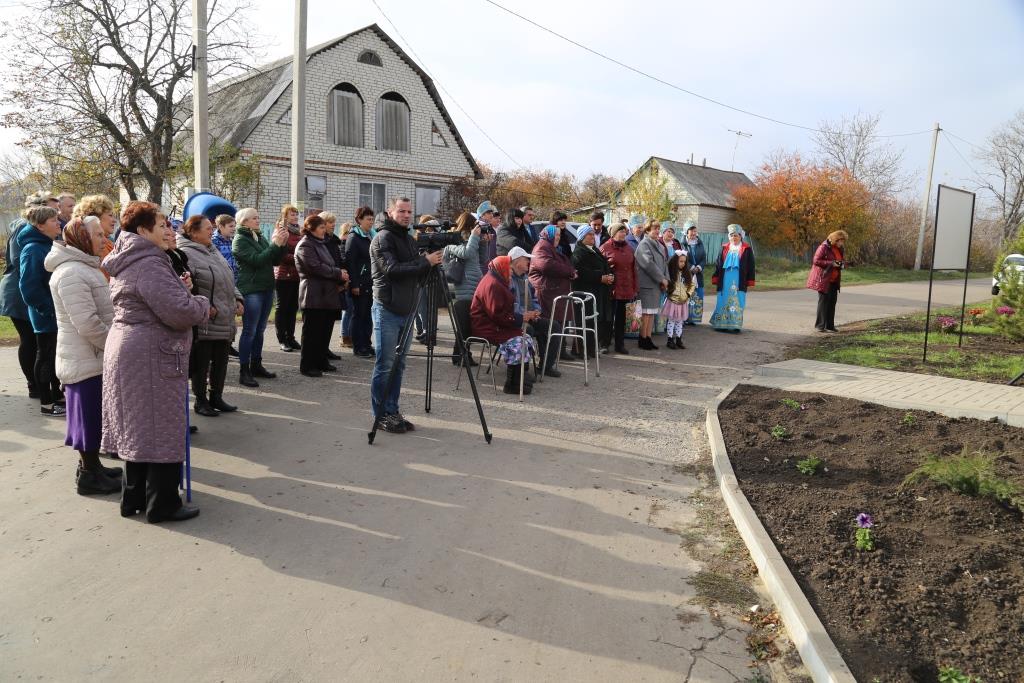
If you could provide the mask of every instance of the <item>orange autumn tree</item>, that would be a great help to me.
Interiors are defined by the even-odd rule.
[[[734,195],[739,221],[754,239],[765,246],[790,248],[795,254],[803,254],[817,246],[833,231],[843,229],[850,235],[847,251],[848,257],[855,256],[858,245],[868,238],[873,225],[870,209],[870,192],[847,171],[804,161],[798,153],[771,157],[754,176],[754,185],[735,188]]]

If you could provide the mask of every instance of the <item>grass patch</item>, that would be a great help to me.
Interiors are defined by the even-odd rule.
[[[18,340],[18,334],[10,318],[4,317],[0,317],[0,345],[9,345],[16,344]]]
[[[928,480],[968,496],[991,499],[1012,506],[1024,512],[1024,496],[1017,485],[996,475],[994,464],[997,457],[982,453],[969,454],[963,453],[956,456],[941,457],[931,456],[921,465],[908,475],[900,487],[904,487],[923,481]]]
[[[1004,383],[1024,371],[1024,345],[1001,336],[994,327],[984,324],[964,324],[963,347],[958,347],[959,333],[941,333],[933,329],[929,336],[929,351],[927,364],[923,360],[924,330],[924,315],[910,315],[865,322],[844,327],[840,334],[814,338],[813,342],[790,350],[790,357],[946,376],[955,378]],[[959,308],[937,310],[932,317],[947,315],[959,316]]]
[[[757,291],[792,289],[801,289],[805,287],[811,264],[797,263],[771,258],[763,267],[759,266],[757,274]],[[919,271],[871,266],[858,266],[845,269],[842,276],[842,286],[885,283],[926,281],[930,278],[928,269]],[[940,271],[936,271],[935,280],[963,279],[963,273]],[[990,277],[991,273],[987,272],[970,273],[970,277]]]
[[[687,581],[697,590],[696,602],[707,605],[717,603],[743,609],[759,602],[757,594],[745,583],[731,576],[710,571],[702,570]]]
[[[816,474],[819,468],[822,464],[822,460],[814,455],[805,459],[799,460],[796,464],[796,469],[801,473],[808,476],[812,476]]]

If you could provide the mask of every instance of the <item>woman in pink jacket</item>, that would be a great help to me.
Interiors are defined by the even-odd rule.
[[[805,287],[819,292],[815,328],[820,332],[837,332],[835,325],[835,312],[841,279],[842,271],[845,267],[845,246],[848,236],[845,231],[839,230],[831,233],[825,241],[817,248],[812,260],[812,267]]]
[[[179,521],[197,516],[199,509],[183,505],[178,493],[180,470],[185,454],[188,369],[193,327],[209,319],[210,303],[205,297],[190,295],[188,285],[174,273],[164,247],[174,236],[155,203],[130,201],[121,216],[121,232],[113,251],[103,260],[103,267],[110,275],[111,296],[114,309],[113,323],[106,341],[103,380],[103,450],[116,453],[126,462],[120,514],[127,517],[145,510],[148,522]]]

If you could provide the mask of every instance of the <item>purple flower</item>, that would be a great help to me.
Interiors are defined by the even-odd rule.
[[[1001,306],[996,309],[997,314],[1006,316],[1015,315],[1015,309],[1009,306]]]
[[[856,520],[857,525],[861,528],[866,529],[872,528],[874,526],[873,519],[871,515],[866,513],[861,513],[857,515]]]

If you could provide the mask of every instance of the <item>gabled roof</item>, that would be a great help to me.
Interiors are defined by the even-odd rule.
[[[210,106],[210,134],[216,140],[240,147],[277,101],[292,83],[292,57],[288,56],[212,86],[209,94]],[[324,43],[308,48],[306,56],[307,63],[315,55],[330,49],[350,38],[365,31],[372,31],[383,41],[409,66],[419,75],[427,91],[453,134],[458,145],[477,177],[481,179],[482,173],[446,108],[432,80],[415,61],[375,23]]]
[[[732,188],[754,184],[744,173],[729,171],[656,157],[652,157],[641,168],[648,166],[651,160],[656,161],[660,167],[670,174],[683,188],[693,196],[697,204],[731,208],[735,207]]]

